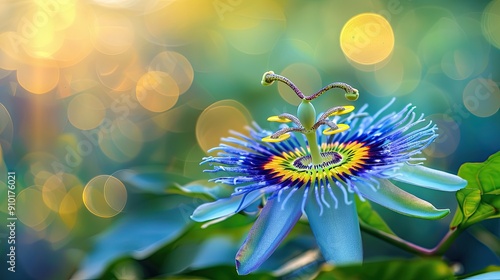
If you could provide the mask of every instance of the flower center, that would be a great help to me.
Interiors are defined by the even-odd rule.
[[[312,159],[311,155],[307,155],[299,157],[292,162],[293,166],[300,170],[309,170],[317,168],[334,167],[342,162],[342,156],[340,153],[333,151],[325,152],[320,153],[322,161],[322,163],[315,165],[312,163]]]
[[[315,109],[311,101],[315,99],[330,89],[337,88],[344,90],[346,99],[353,101],[358,99],[359,95],[358,90],[345,83],[339,82],[332,83],[328,85],[312,95],[306,96],[287,78],[276,74],[272,71],[267,71],[263,76],[261,83],[266,86],[273,84],[275,80],[284,83],[290,87],[302,101],[297,108],[297,117],[288,113],[284,113],[278,116],[272,116],[268,118],[268,121],[287,123],[292,121],[296,127],[284,127],[272,134],[263,138],[262,142],[280,142],[289,138],[291,132],[298,132],[305,135],[309,146],[310,155],[297,162],[294,166],[301,169],[310,169],[313,167],[323,167],[331,165],[331,160],[336,161],[334,157],[321,155],[319,146],[315,145],[317,136],[316,130],[323,126],[329,126],[322,134],[330,135],[342,132],[350,128],[347,124],[337,124],[328,118],[331,117],[349,113],[355,108],[352,106],[339,106],[328,109],[317,119]]]
[[[347,176],[356,176],[358,171],[367,169],[366,162],[370,157],[370,147],[361,142],[353,141],[355,142],[341,143],[337,142],[331,143],[323,143],[320,147],[320,155],[322,162],[318,164],[313,164],[312,157],[304,148],[286,151],[279,155],[273,155],[262,167],[270,177],[280,180],[281,182],[288,181],[289,185],[304,184],[316,180],[330,179],[342,181]]]

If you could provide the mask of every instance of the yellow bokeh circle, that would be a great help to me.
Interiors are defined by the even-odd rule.
[[[100,217],[107,218],[113,217],[122,211],[126,204],[127,200],[127,191],[123,183],[118,179],[112,176],[106,175],[99,175],[90,180],[85,187],[82,194],[84,203],[87,209],[93,214]]]
[[[149,66],[149,71],[157,71],[164,72],[170,75],[176,82],[179,88],[179,94],[185,93],[190,87],[194,79],[194,71],[192,65],[186,57],[179,53],[171,51],[163,51],[154,57],[151,62]]]
[[[308,64],[302,63],[295,63],[286,67],[280,74],[284,76],[293,81],[296,86],[306,95],[310,95],[321,89],[322,84],[322,80],[320,75],[316,68]],[[282,82],[277,84],[280,96],[287,102],[293,105],[300,105],[301,100],[292,89]]]
[[[196,135],[198,143],[202,150],[206,152],[206,151],[219,145],[222,137],[227,137],[231,135],[229,131],[232,130],[237,131],[244,134],[248,134],[244,127],[249,125],[251,117],[247,109],[239,102],[232,100],[224,100],[215,103],[206,108],[199,117],[196,124]]]
[[[82,93],[73,98],[69,104],[67,111],[68,119],[73,126],[79,129],[84,130],[90,130],[95,128],[100,125],[103,121],[105,117],[106,113],[106,109],[104,105],[99,98],[89,93]]]
[[[160,71],[149,71],[142,76],[137,83],[136,90],[136,96],[139,103],[146,109],[153,112],[163,112],[173,107],[177,102],[180,92],[177,82],[168,73]]]
[[[38,230],[42,230],[47,227],[50,222],[48,219],[52,211],[43,201],[43,196],[42,192],[39,187],[35,186],[31,186],[26,188],[19,192],[17,196],[16,207],[16,214],[18,219],[24,224],[29,227],[34,228]]]
[[[463,94],[463,102],[468,111],[475,115],[479,117],[488,117],[498,112],[500,108],[500,89],[493,79],[485,78],[480,77],[472,80],[468,83],[464,89]]]
[[[61,202],[66,194],[66,189],[61,177],[53,175],[47,179],[45,183],[42,187],[42,198],[47,207],[48,207],[53,211],[58,212]]]
[[[484,37],[494,46],[500,49],[500,30],[499,26],[500,16],[500,0],[496,0],[490,2],[485,9],[482,18],[482,29]]]
[[[0,147],[1,145],[4,149],[8,149],[11,147],[13,138],[14,127],[11,115],[10,114],[6,107],[1,103],[0,104]]]
[[[44,61],[40,61],[35,64],[21,64],[17,70],[17,79],[19,84],[25,89],[30,92],[34,94],[43,94],[48,92],[52,90],[56,87],[59,82],[60,76],[60,69],[51,62]]]
[[[383,61],[390,56],[394,47],[394,34],[391,26],[387,20],[379,14],[371,13],[364,13],[355,16],[348,20],[343,27],[340,36],[340,46],[345,56],[350,60],[356,63],[366,65],[372,65]]]
[[[62,221],[68,228],[72,228],[76,225],[77,221],[78,211],[82,204],[82,199],[83,188],[80,184],[72,187],[66,194],[60,203],[60,207],[58,212],[60,217]]]
[[[398,47],[395,48],[391,58],[385,65],[381,65],[374,71],[365,71],[357,67],[356,75],[361,85],[365,88],[366,92],[375,96],[401,96],[409,93],[416,89],[420,83],[422,78],[422,65],[419,58],[412,50],[406,48]]]
[[[132,45],[134,43],[135,37],[134,29],[132,23],[128,17],[117,13],[111,13],[101,13],[96,15],[93,25],[93,29],[95,32],[95,48],[100,52],[107,55],[115,55],[123,53],[129,49]]]
[[[455,120],[450,115],[444,114],[434,114],[426,117],[438,126],[439,130],[438,129],[439,136],[423,151],[426,156],[436,158],[444,158],[454,153],[457,149],[460,142],[461,135],[460,131],[460,127]]]
[[[112,122],[111,127],[112,129],[107,133],[103,133],[101,138],[99,140],[99,146],[101,150],[108,158],[117,162],[126,162],[131,160],[139,154],[143,145],[143,133],[140,127],[133,122],[127,119],[117,119]]]

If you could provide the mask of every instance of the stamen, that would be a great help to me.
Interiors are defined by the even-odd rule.
[[[291,122],[291,120],[287,118],[278,116],[271,116],[267,118],[267,121],[274,122],[287,123]]]
[[[270,117],[266,120],[271,121],[272,121],[284,123],[290,122],[290,121],[297,125],[297,127],[302,127],[302,124],[301,124],[299,119],[293,115],[288,113],[283,113],[278,116],[274,116]]]
[[[356,108],[353,106],[347,105],[349,106],[341,106],[332,108],[329,110],[327,110],[328,113],[331,109],[333,111],[329,113],[328,116],[329,117],[341,115],[347,114],[351,112]],[[338,110],[339,108],[343,108],[342,110]]]
[[[291,134],[279,131],[278,132],[272,135],[262,138],[262,141],[265,142],[274,143],[283,141],[289,138]]]
[[[337,128],[335,129],[331,127],[328,128],[323,131],[323,134],[328,135],[336,134],[347,130],[350,128],[349,125],[345,124],[336,124]]]
[[[269,136],[262,138],[261,141],[266,142],[272,142],[270,143],[280,142],[285,140],[289,138],[290,136],[289,132],[295,132],[293,131],[299,132],[303,132],[304,129],[301,127],[284,127],[273,134]]]

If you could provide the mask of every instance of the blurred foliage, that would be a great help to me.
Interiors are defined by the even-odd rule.
[[[136,209],[131,213],[125,215],[110,228],[98,236],[94,243],[94,249],[88,254],[83,262],[79,271],[75,276],[76,278],[87,279],[96,278],[109,263],[117,258],[122,258],[126,256],[131,256],[140,259],[156,251],[165,244],[169,243],[185,231],[190,222],[186,212],[195,207],[192,203],[192,199],[180,196],[172,196],[165,199],[159,197],[152,199],[148,202],[148,207],[141,207],[141,209]]]
[[[234,267],[234,256],[255,217],[239,214],[215,223],[208,223],[201,227],[189,219],[196,206],[204,202],[227,196],[231,191],[223,186],[202,181],[197,181],[182,185],[167,182],[169,178],[165,173],[153,168],[145,169],[135,169],[119,171],[117,177],[127,184],[128,188],[144,195],[153,194],[155,195],[137,204],[108,230],[95,238],[93,249],[86,257],[75,277],[79,279],[97,278],[108,279],[155,277],[166,275],[163,279],[231,279],[237,276]],[[274,279],[278,277],[297,277],[301,279],[390,279],[398,278],[409,279],[455,279],[455,273],[449,263],[437,258],[422,258],[407,260],[368,261],[362,265],[335,267],[324,265],[320,255],[307,253],[313,246],[310,241],[297,242],[309,235],[308,229],[299,223],[298,228],[291,233],[286,244],[274,254],[263,266],[264,270],[274,271],[273,274],[259,273],[247,277],[247,279]],[[456,194],[461,206],[462,191],[481,187],[485,194],[496,195],[495,174],[500,153],[496,153],[483,163],[466,163],[460,169],[459,174],[470,180],[467,187]],[[401,239],[395,235],[382,218],[371,206],[369,202],[357,199],[356,203],[362,229],[375,235],[397,246],[408,247],[408,243],[400,244]],[[439,246],[448,246],[456,239],[446,235],[445,239],[433,252],[442,254],[447,247],[442,250]],[[485,243],[498,242],[495,236],[485,236],[487,231],[475,231]],[[499,270],[497,266],[486,270],[468,274],[468,276]],[[456,212],[456,216],[462,215],[462,211],[460,207]],[[464,227],[472,224],[457,224]],[[490,249],[499,249],[491,244]],[[483,214],[482,218],[492,218]],[[452,226],[457,222],[455,216]],[[457,234],[462,231],[452,231]],[[480,170],[482,176],[477,175]]]
[[[335,279],[335,280],[374,279],[386,280],[395,279],[416,280],[423,279],[436,280],[440,279],[444,280],[449,279],[455,279],[452,269],[443,261],[439,259],[415,259],[411,260],[401,260],[379,261],[363,263],[363,265],[349,266],[334,268],[330,271],[327,270],[319,273],[318,277],[316,279],[320,280]]]

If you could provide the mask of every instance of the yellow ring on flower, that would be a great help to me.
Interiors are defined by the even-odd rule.
[[[289,138],[290,136],[290,134],[289,133],[285,133],[276,138],[271,138],[271,136],[267,136],[267,137],[260,139],[264,142],[274,143],[283,141]]]
[[[346,114],[352,112],[355,108],[354,106],[348,105],[346,106],[341,106],[345,109],[343,110],[334,112],[329,115],[329,117],[332,116],[341,115]]]
[[[287,123],[292,121],[286,118],[281,118],[278,116],[271,116],[267,118],[267,121],[274,122]]]
[[[370,152],[370,148],[362,143],[356,141],[347,143],[323,143],[320,148],[321,155],[326,163],[331,160],[330,156],[335,154],[341,157],[336,161],[329,164],[315,166],[306,162],[310,161],[307,151],[302,148],[298,148],[285,152],[280,155],[273,155],[263,167],[272,174],[274,178],[279,178],[282,182],[287,180],[293,185],[299,183],[304,184],[315,180],[332,179],[343,181],[341,177],[350,176],[365,168],[365,160],[369,158]],[[297,163],[304,165],[302,168]]]
[[[349,129],[350,128],[349,125],[345,124],[337,124],[338,128],[334,130],[333,131],[330,127],[324,130],[323,133],[325,135],[331,135],[345,131]]]

